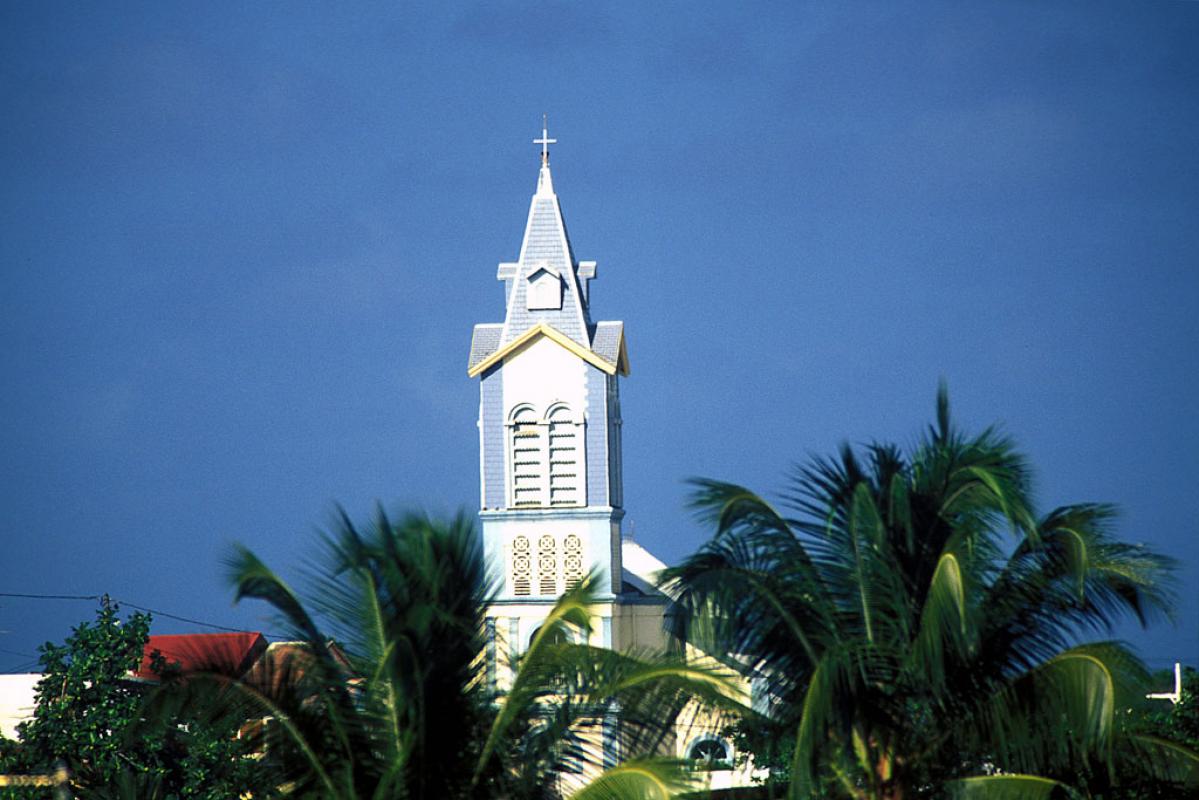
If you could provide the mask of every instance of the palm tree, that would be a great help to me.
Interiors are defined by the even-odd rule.
[[[938,394],[937,421],[909,455],[892,445],[872,444],[861,455],[845,445],[836,459],[816,459],[798,471],[784,497],[785,513],[742,486],[698,479],[693,504],[716,530],[703,548],[664,576],[678,634],[711,653],[727,653],[766,682],[773,730],[792,737],[789,796],[797,798],[831,792],[857,798],[905,798],[943,794],[1034,797],[1079,790],[1079,775],[1114,776],[1122,758],[1134,752],[1146,764],[1189,759],[1144,737],[1123,736],[1117,713],[1142,697],[1142,664],[1121,643],[1086,641],[1129,614],[1144,623],[1167,610],[1170,560],[1112,537],[1113,507],[1095,504],[1065,506],[1037,518],[1030,499],[1030,470],[1009,439],[992,429],[970,438],[951,426],[945,387]]]
[[[336,533],[325,538],[324,556],[308,570],[307,602],[248,549],[239,546],[228,564],[237,599],[256,598],[271,604],[300,646],[238,678],[222,668],[192,672],[157,698],[159,710],[206,704],[266,722],[246,729],[261,738],[262,768],[274,770],[281,795],[332,798],[384,798],[551,797],[569,793],[579,798],[665,798],[691,787],[680,765],[660,756],[669,741],[674,716],[692,697],[716,705],[728,703],[733,689],[715,672],[660,654],[622,654],[568,641],[589,636],[596,581],[591,576],[561,597],[519,660],[507,691],[496,692],[489,674],[485,611],[493,595],[476,530],[464,514],[443,523],[413,513],[394,523],[380,510],[371,529],[362,534],[342,512]],[[603,771],[598,744],[604,723],[618,728],[623,764]]]

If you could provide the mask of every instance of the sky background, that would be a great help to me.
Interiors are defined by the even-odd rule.
[[[937,380],[947,380],[957,419],[971,431],[996,422],[1016,438],[1036,468],[1038,505],[1107,500],[1123,507],[1120,534],[1181,559],[1178,625],[1120,630],[1155,667],[1199,660],[1199,531],[1195,510],[1199,452],[1199,3],[791,3],[767,4],[492,2],[478,5],[0,3],[0,593],[98,594],[216,625],[271,629],[261,605],[233,606],[220,559],[241,541],[294,577],[338,503],[364,519],[376,503],[443,514],[478,507],[477,384],[465,376],[471,325],[504,318],[496,263],[516,259],[537,171],[541,113],[549,113],[554,175],[577,258],[599,261],[592,314],[626,322],[632,373],[623,385],[626,504],[636,539],[670,563],[698,547],[709,533],[686,510],[688,476],[725,478],[774,494],[796,464],[848,441],[913,441],[933,417]],[[38,644],[93,616],[94,602],[0,598],[0,672],[33,668]],[[155,633],[205,630],[158,616]]]

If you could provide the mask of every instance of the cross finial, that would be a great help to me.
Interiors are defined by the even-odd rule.
[[[556,144],[557,140],[548,137],[547,119],[547,115],[543,113],[543,129],[541,138],[535,139],[533,143],[542,145],[542,151],[541,155],[542,165],[548,165],[549,160],[548,147],[549,144]]]

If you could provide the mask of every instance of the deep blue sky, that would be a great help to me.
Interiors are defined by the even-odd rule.
[[[592,305],[597,318],[625,319],[633,371],[624,384],[626,501],[638,540],[672,562],[706,536],[685,510],[686,476],[726,477],[772,493],[795,462],[849,440],[912,440],[931,418],[937,379],[948,380],[959,421],[973,429],[996,421],[1017,438],[1038,469],[1041,506],[1099,499],[1123,506],[1122,534],[1182,559],[1179,625],[1129,635],[1154,665],[1199,660],[1199,551],[1195,508],[1199,453],[1199,2],[741,5],[536,3],[439,6],[316,4],[0,4],[0,591],[112,596],[221,625],[263,627],[261,607],[231,607],[219,560],[240,540],[292,575],[337,501],[361,518],[376,500],[444,512],[477,505],[477,385],[464,374],[472,324],[503,319],[495,263],[515,259],[536,174],[540,113],[550,113],[555,178],[578,258],[599,260]],[[0,670],[25,665],[36,646],[93,613],[88,602],[0,600]],[[190,629],[160,618],[158,633]]]

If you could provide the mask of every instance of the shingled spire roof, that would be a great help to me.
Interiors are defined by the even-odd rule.
[[[501,265],[497,277],[501,280],[511,280],[507,294],[507,312],[500,346],[506,345],[539,323],[548,325],[584,347],[590,347],[590,322],[587,303],[580,289],[580,281],[557,196],[554,192],[550,167],[547,159],[541,166],[537,189],[532,199],[518,263]],[[560,309],[530,310],[527,296],[530,278],[543,269],[562,281],[562,300]]]
[[[628,369],[623,337],[623,325],[619,322],[592,323],[588,304],[588,282],[596,276],[595,262],[575,262],[553,181],[548,158],[548,144],[554,142],[543,128],[542,138],[534,142],[542,145],[542,157],[536,192],[532,198],[518,262],[499,264],[496,278],[505,282],[506,314],[504,323],[475,325],[468,371],[472,377],[500,360],[507,352],[539,335],[546,335],[610,374],[618,370],[627,375]],[[550,281],[561,293],[559,302],[530,302],[530,287],[539,279]]]

